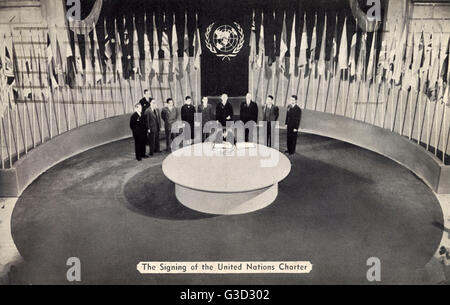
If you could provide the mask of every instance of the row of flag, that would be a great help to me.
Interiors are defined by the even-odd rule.
[[[413,31],[408,31],[408,23],[400,30],[396,24],[392,34],[381,37],[378,31],[374,32],[370,46],[368,46],[367,33],[363,33],[359,40],[356,32],[351,36],[350,50],[348,49],[347,18],[344,19],[340,43],[338,46],[338,19],[336,15],[336,24],[332,39],[332,48],[330,58],[326,60],[327,22],[326,14],[321,39],[321,43],[318,47],[317,13],[309,45],[306,24],[306,14],[302,16],[304,20],[300,42],[299,53],[294,52],[297,48],[296,24],[298,18],[295,12],[292,21],[292,29],[289,41],[287,37],[286,16],[284,13],[280,44],[278,67],[283,73],[291,74],[302,70],[316,73],[323,76],[329,73],[334,74],[340,71],[348,71],[348,75],[357,81],[389,82],[406,90],[413,90],[427,94],[431,100],[442,100],[449,97],[449,88],[448,83],[450,78],[449,59],[450,37],[440,33],[425,33],[422,27],[420,34]],[[262,68],[266,57],[264,37],[264,15],[261,16],[262,20],[259,31],[259,42],[257,39],[255,21],[255,16],[253,12],[253,23],[250,38],[250,62],[253,69]],[[266,62],[270,66],[272,62],[269,55]],[[381,38],[381,48],[377,48],[377,44]],[[317,51],[320,56],[316,61]],[[270,41],[276,41],[276,37]],[[290,56],[286,57],[289,51]],[[399,42],[397,37],[401,37]],[[307,55],[309,50],[309,59]]]
[[[61,86],[82,87],[92,87],[134,77],[136,79],[149,77],[151,75],[171,74],[176,76],[190,69],[189,48],[189,38],[186,23],[184,28],[183,51],[183,58],[178,58],[178,48],[177,31],[174,20],[172,27],[162,29],[162,38],[159,42],[154,14],[153,16],[153,30],[149,31],[145,27],[144,40],[144,53],[140,53],[136,23],[133,17],[133,32],[130,36],[125,25],[127,21],[123,19],[124,29],[123,36],[118,31],[118,21],[114,19],[114,37],[109,36],[105,19],[104,24],[104,48],[100,49],[97,28],[93,26],[92,40],[87,28],[73,28],[74,36],[73,50],[70,43],[58,41],[57,35],[52,38],[50,32],[46,33],[46,38],[40,37],[35,37],[30,33],[31,44],[20,43],[14,39],[11,32],[9,38],[5,35],[0,46],[0,92],[13,92],[21,98],[29,98],[32,94],[36,97],[44,93],[44,98],[48,98],[51,89],[55,89]],[[194,50],[193,69],[200,70],[200,57],[202,53],[199,29],[197,25],[194,35],[193,45]],[[79,36],[84,37],[84,54],[82,54],[79,40]],[[153,53],[150,44],[150,34],[153,42]],[[44,40],[46,45],[45,49],[40,47]],[[2,99],[8,99],[2,93]],[[18,50],[21,56],[17,56]]]

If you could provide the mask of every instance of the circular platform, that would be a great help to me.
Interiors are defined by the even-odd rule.
[[[175,194],[180,203],[194,210],[206,213],[223,215],[242,214],[258,210],[268,206],[275,200],[278,194],[278,183],[288,176],[291,169],[291,164],[288,158],[276,150],[262,145],[256,144],[245,148],[239,144],[229,149],[219,148],[212,143],[199,143],[176,151],[163,160],[162,169],[167,178],[175,183]]]

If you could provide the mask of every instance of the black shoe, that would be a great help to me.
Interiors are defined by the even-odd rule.
[[[154,152],[156,153],[161,153],[161,151],[159,150],[157,151]]]
[[[151,153],[148,155],[149,157],[154,155],[155,154]]]
[[[142,159],[141,158],[137,158],[137,161],[142,161]]]
[[[148,157],[150,156],[146,155],[141,158],[145,159],[150,158]]]
[[[287,150],[283,152],[286,154],[288,154],[291,153]]]

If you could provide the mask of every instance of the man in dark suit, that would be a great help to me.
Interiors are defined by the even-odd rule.
[[[248,92],[246,96],[246,101],[242,102],[240,108],[240,120],[245,124],[252,121],[256,124],[258,120],[258,105],[253,101],[252,100],[252,95]],[[248,142],[249,140],[249,129],[245,129],[245,141]]]
[[[146,134],[147,136],[147,128],[145,120],[142,114],[142,107],[140,103],[135,104],[135,111],[130,119],[130,128],[132,132],[135,144],[135,152],[136,158],[139,162],[144,158],[148,158],[145,154],[145,150],[147,139]]]
[[[202,114],[202,141],[205,141],[209,136],[209,134],[203,132],[203,129],[206,123],[213,120],[213,116],[212,107],[208,102],[208,97],[204,96],[202,99],[202,103],[198,106],[198,113]]]
[[[192,104],[192,100],[190,96],[186,96],[185,100],[185,104],[182,106],[181,111],[181,120],[186,123],[187,123],[190,128],[191,133],[190,138],[192,141],[194,138],[194,127],[195,111],[196,113],[195,108]]]
[[[147,125],[148,133],[148,140],[150,148],[150,157],[155,153],[161,152],[160,149],[159,136],[160,132],[161,120],[161,116],[159,110],[156,105],[156,101],[150,98],[150,107],[146,110],[145,115]]]
[[[293,95],[291,98],[291,103],[288,107],[286,116],[287,134],[287,149],[286,153],[289,153],[289,155],[295,154],[298,132],[300,125],[302,112],[300,108],[297,104],[297,96]]]
[[[266,103],[263,109],[263,121],[266,121],[267,123],[266,144],[268,147],[272,147],[272,140],[271,136],[272,122],[274,122],[278,121],[279,115],[279,108],[275,105],[274,104],[274,100],[273,96],[269,95],[266,100]]]
[[[142,113],[145,113],[146,111],[150,106],[150,94],[148,89],[145,89],[144,92],[144,97],[138,102],[141,104],[142,108]]]
[[[175,135],[171,130],[173,125],[178,119],[179,114],[178,113],[178,109],[174,107],[174,103],[172,98],[168,98],[166,104],[166,105],[162,110],[161,115],[164,122],[166,141],[166,150],[167,152],[171,152],[171,141],[174,139]]]
[[[217,104],[216,109],[216,120],[224,127],[226,127],[226,122],[228,121],[232,121],[233,119],[233,110],[232,106],[228,101],[228,95],[226,94],[222,94],[222,102]]]

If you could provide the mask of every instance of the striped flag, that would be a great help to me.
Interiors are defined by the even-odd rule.
[[[163,66],[163,71],[166,72],[166,70],[169,74],[170,70],[171,57],[170,54],[170,46],[168,33],[169,29],[166,26],[166,18],[164,14],[163,17],[163,22],[164,26],[163,27],[161,45],[161,49],[163,53],[163,62],[162,60]]]

